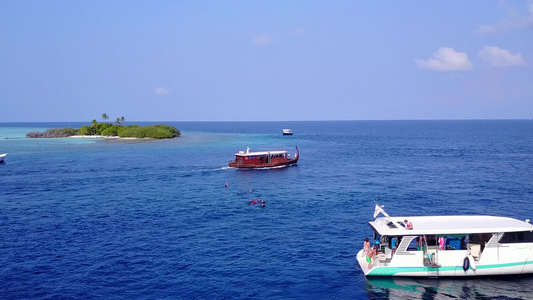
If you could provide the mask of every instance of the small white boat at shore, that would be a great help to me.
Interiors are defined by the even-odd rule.
[[[7,153],[3,153],[5,154],[0,154],[0,163],[4,162],[4,159],[7,155]]]
[[[374,232],[375,246],[369,250],[362,249],[357,254],[357,260],[365,276],[389,276],[412,277],[452,277],[525,274],[533,273],[533,225],[527,220],[523,221],[507,217],[487,216],[478,215],[391,217],[377,204],[374,215],[375,220],[368,223]],[[412,224],[412,229],[407,229],[404,223],[405,219]],[[380,212],[385,216],[375,218]],[[397,241],[395,250],[394,241]]]

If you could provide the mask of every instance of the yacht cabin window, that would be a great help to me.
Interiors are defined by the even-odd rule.
[[[522,232],[508,232],[504,233],[499,242],[502,243],[532,243],[533,241],[533,232],[528,231],[524,231]]]

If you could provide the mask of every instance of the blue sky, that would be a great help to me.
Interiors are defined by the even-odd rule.
[[[0,122],[31,121],[89,121],[107,113],[111,119],[122,116],[131,121],[369,120],[454,119],[500,119],[533,118],[533,1],[298,1],[16,1],[0,0]]]

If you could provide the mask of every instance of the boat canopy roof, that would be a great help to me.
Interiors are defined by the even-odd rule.
[[[288,152],[285,150],[279,150],[277,151],[264,151],[248,152],[240,151],[234,155],[238,156],[243,156],[241,157],[248,156],[267,155],[272,155],[285,154]]]
[[[516,232],[525,231],[533,231],[533,225],[528,222],[506,217],[486,216],[479,215],[477,216],[457,215],[455,216],[422,216],[400,217],[379,217],[369,223],[375,232],[383,236],[408,236],[431,235],[458,235],[463,234],[486,233]],[[406,230],[404,220],[411,222],[413,226],[413,230]],[[396,223],[396,227],[391,223]]]

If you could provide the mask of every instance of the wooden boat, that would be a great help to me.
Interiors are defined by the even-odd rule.
[[[283,135],[293,135],[293,133],[291,129],[283,129],[282,132]]]
[[[235,160],[229,162],[229,167],[240,168],[265,168],[282,167],[297,164],[299,157],[299,151],[297,146],[296,148],[297,152],[292,158],[287,150],[267,151],[263,151],[251,152],[248,146],[246,152],[242,151],[235,153]]]
[[[497,275],[533,274],[533,225],[529,223],[529,219],[523,221],[506,217],[471,215],[447,216],[424,216],[390,217],[381,206],[376,205],[374,216],[375,220],[368,223],[374,232],[375,248],[368,250],[360,250],[356,256],[361,269],[367,277],[377,276],[422,277],[471,277]],[[376,218],[381,213],[385,216]],[[405,223],[413,226],[404,226]]]
[[[0,154],[0,163],[4,162],[4,159],[7,155],[7,153],[3,153],[5,154]]]

